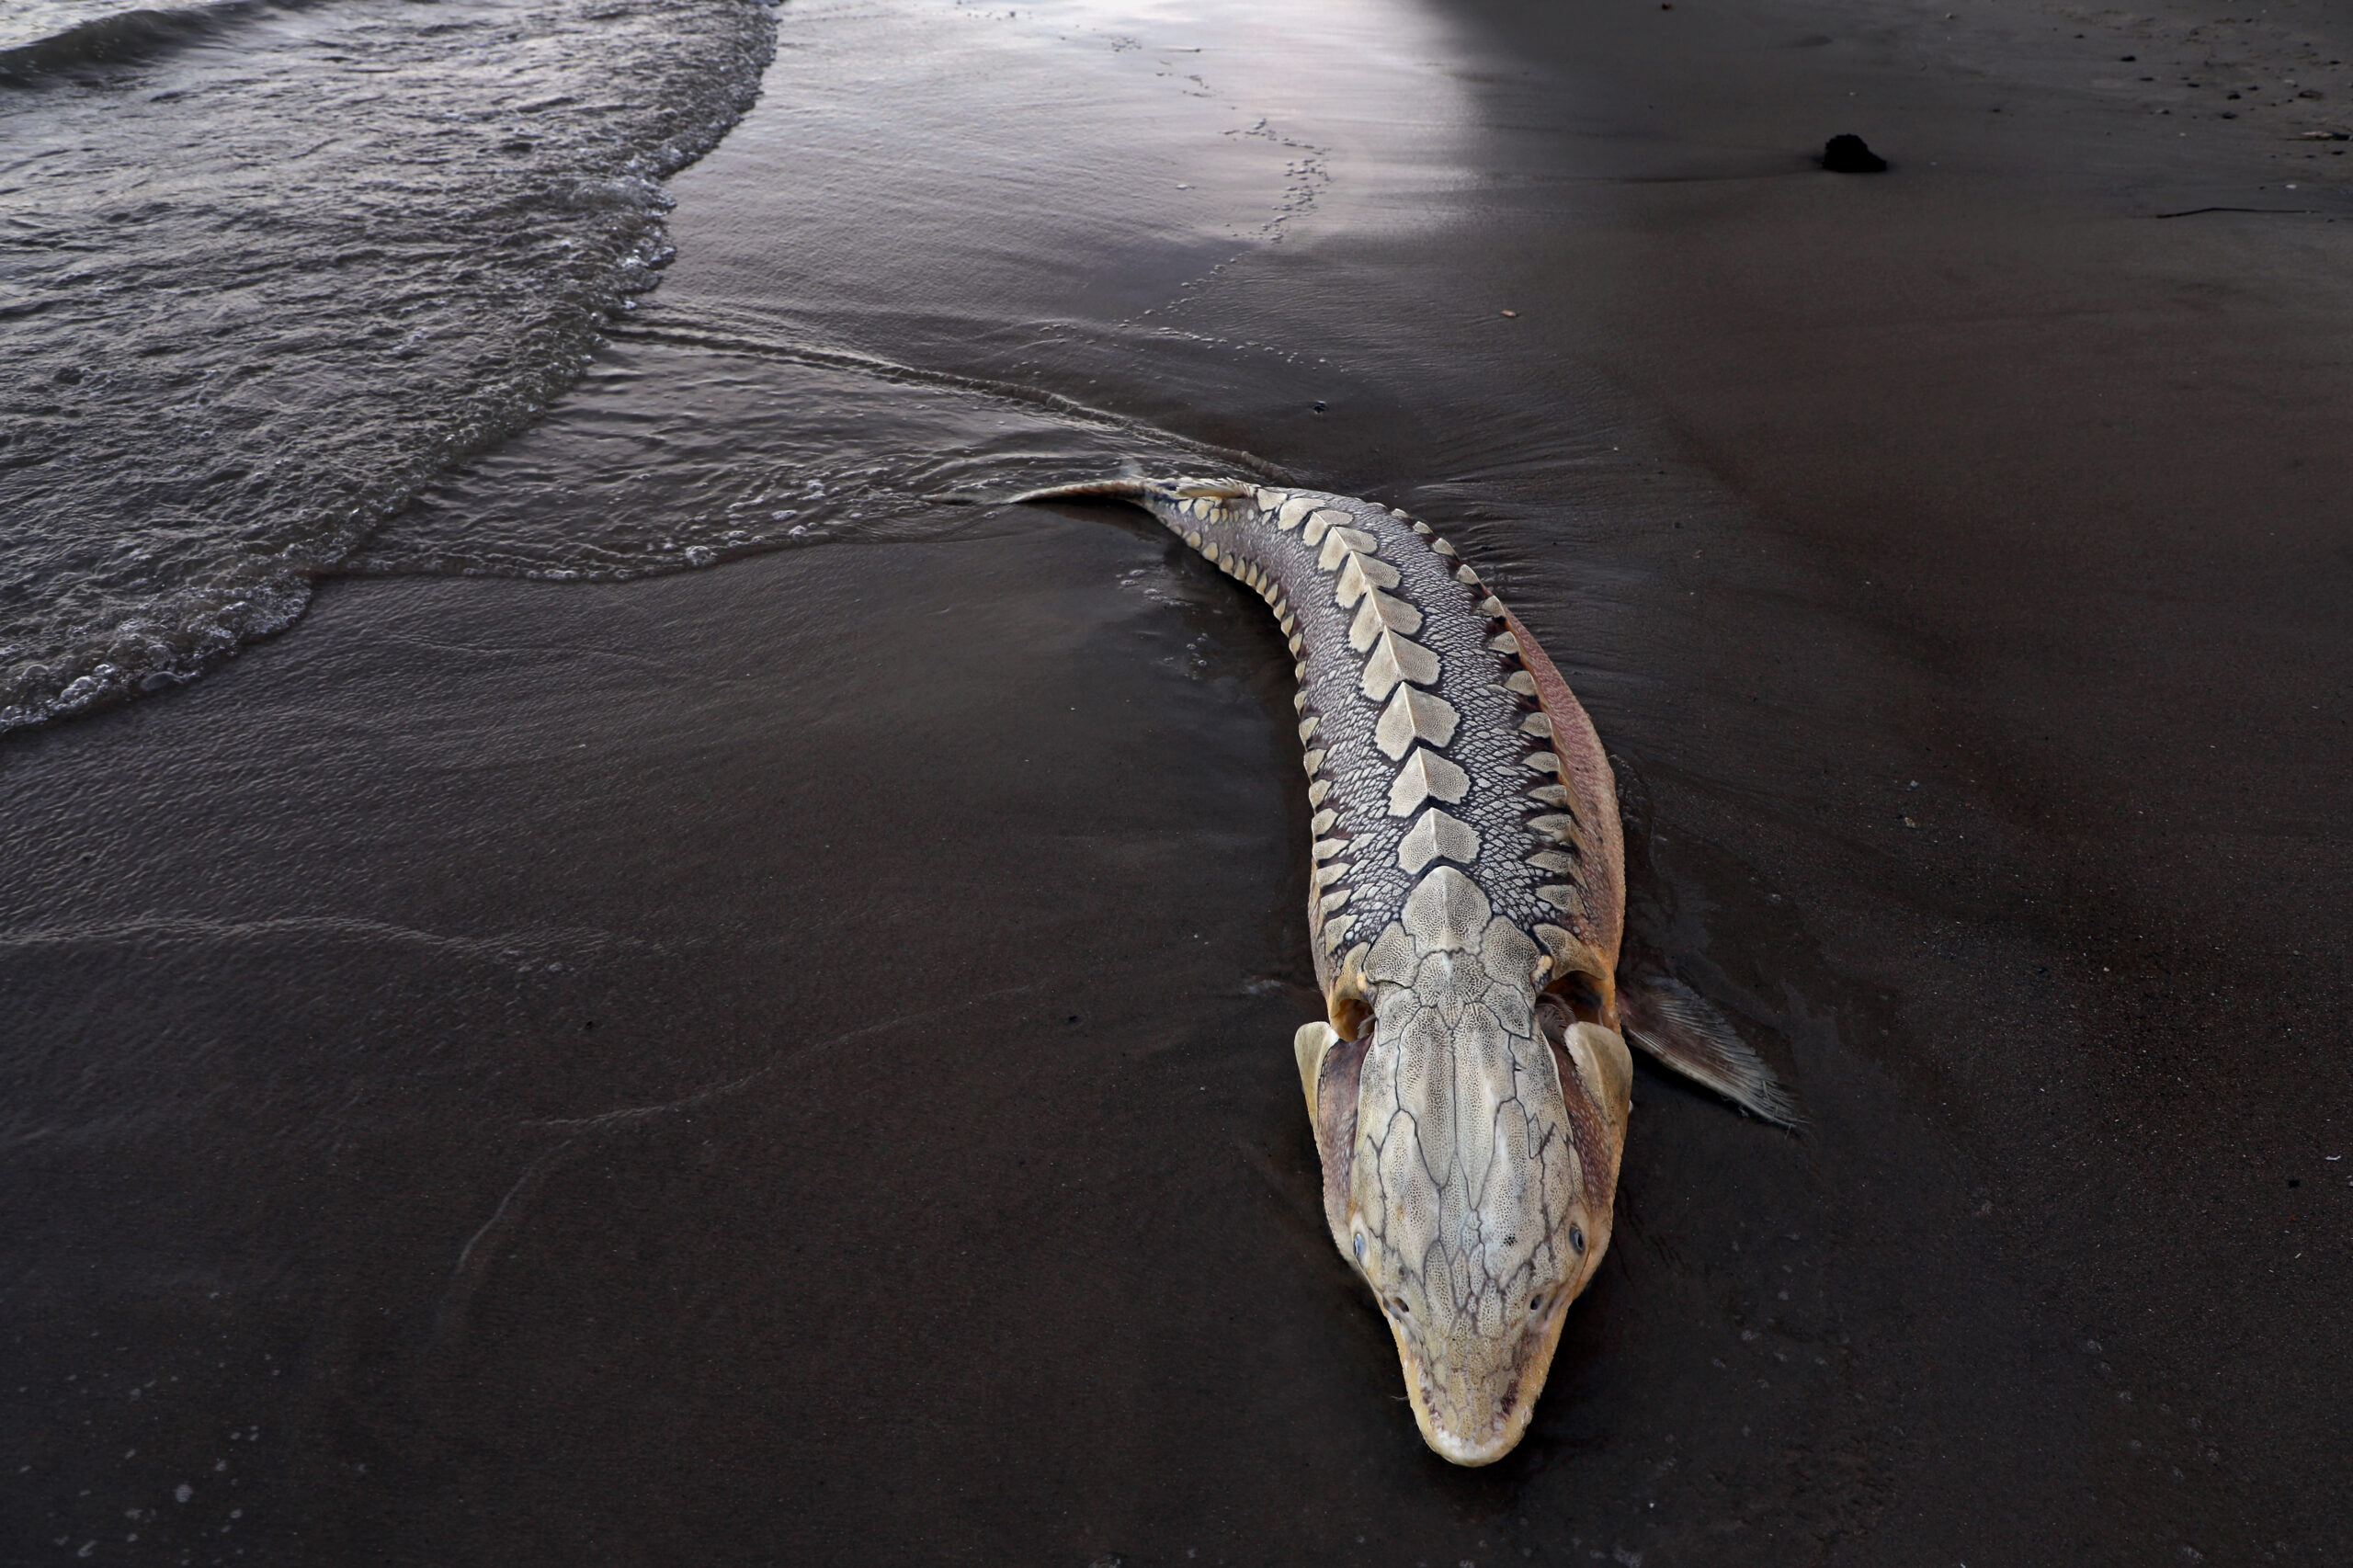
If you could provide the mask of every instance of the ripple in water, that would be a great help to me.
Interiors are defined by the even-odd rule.
[[[749,0],[550,0],[531,6],[387,0],[136,12],[74,2],[12,13],[0,53],[0,731],[167,686],[301,613],[314,576],[342,561],[438,470],[523,427],[581,371],[608,315],[650,287],[665,257],[661,180],[710,148],[751,101],[773,42],[770,12]]]
[[[619,327],[579,387],[538,426],[437,480],[340,569],[350,574],[439,574],[616,581],[709,565],[758,552],[851,539],[866,541],[939,538],[968,531],[990,514],[966,506],[1081,475],[1129,469],[1243,471],[1284,477],[1259,459],[1199,443],[1049,393],[829,351],[675,327]]]

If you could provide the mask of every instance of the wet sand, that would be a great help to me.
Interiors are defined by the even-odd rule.
[[[1429,516],[1494,577],[1580,692],[1627,781],[1637,946],[1729,1006],[1792,1075],[1814,1124],[1792,1139],[1643,1067],[1614,1248],[1572,1322],[1528,1442],[1490,1471],[1454,1471],[1421,1448],[1385,1334],[1324,1233],[1288,1035],[1315,1006],[1302,926],[1306,834],[1281,645],[1256,606],[1175,545],[1119,514],[941,505],[903,528],[625,585],[367,576],[329,584],[298,628],[186,690],[0,745],[9,1348],[7,1553],[40,1560],[335,1562],[2329,1562],[2347,1539],[2347,939],[2348,349],[2353,207],[2333,143],[2290,141],[2353,87],[2266,34],[2193,89],[2137,80],[2210,43],[2026,7],[1692,6],[1598,12],[1492,5],[1315,17],[1345,63],[1217,10],[1062,30],[931,12],[788,10],[762,108],[676,187],[678,265],[585,399],[674,415],[699,356],[808,340],[1055,392]],[[1833,132],[1863,133],[1893,170],[1831,176],[1807,160]],[[563,450],[565,409],[457,492]],[[712,414],[757,442],[756,399]],[[2260,112],[2208,86],[2273,83]]]

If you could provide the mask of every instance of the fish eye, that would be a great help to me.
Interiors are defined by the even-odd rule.
[[[1544,1300],[1543,1293],[1540,1292],[1531,1298],[1529,1304],[1529,1311],[1533,1312],[1540,1310]]]
[[[1582,1228],[1573,1223],[1569,1229],[1569,1239],[1574,1251],[1581,1256],[1586,1251],[1586,1243]]]

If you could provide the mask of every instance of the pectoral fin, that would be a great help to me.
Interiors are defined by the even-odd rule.
[[[1369,1039],[1344,1040],[1325,1023],[1304,1025],[1295,1035],[1295,1050],[1315,1134],[1323,1176],[1325,1213],[1334,1239],[1344,1254],[1350,1253],[1348,1207],[1356,1138],[1358,1085]]]
[[[1315,1118],[1318,1108],[1317,1085],[1324,1053],[1335,1044],[1339,1042],[1339,1037],[1328,1023],[1319,1020],[1300,1027],[1294,1035],[1294,1050],[1303,1092],[1312,1119]]]
[[[1761,1058],[1736,1033],[1715,1007],[1679,982],[1664,978],[1632,982],[1621,979],[1616,999],[1625,1039],[1665,1065],[1735,1101],[1760,1118],[1793,1129],[1805,1124],[1793,1096]]]

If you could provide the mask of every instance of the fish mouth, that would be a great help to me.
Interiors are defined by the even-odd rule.
[[[1421,1435],[1433,1451],[1455,1465],[1471,1468],[1491,1464],[1509,1454],[1523,1438],[1548,1372],[1561,1322],[1555,1314],[1546,1333],[1523,1338],[1518,1345],[1506,1346],[1484,1341],[1469,1347],[1470,1355],[1449,1357],[1452,1367],[1447,1375],[1436,1374],[1404,1335],[1394,1330],[1410,1402]]]
[[[1524,1436],[1533,1407],[1526,1402],[1515,1402],[1501,1419],[1480,1432],[1465,1433],[1433,1416],[1427,1399],[1416,1397],[1412,1401],[1418,1426],[1427,1444],[1440,1457],[1460,1467],[1475,1468],[1494,1463],[1511,1453]]]

